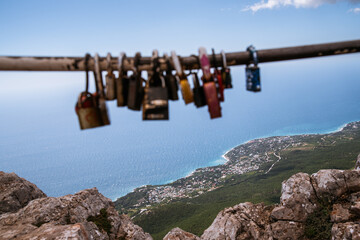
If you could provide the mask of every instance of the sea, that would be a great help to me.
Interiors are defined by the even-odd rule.
[[[13,172],[34,183],[49,196],[59,196],[76,193],[81,190],[95,187],[108,198],[114,200],[143,185],[168,183],[185,176],[198,168],[222,164],[226,160],[221,156],[232,148],[252,139],[273,136],[312,133],[324,133],[335,131],[348,122],[360,120],[360,54],[350,54],[345,56],[338,56],[260,64],[262,91],[258,93],[245,91],[245,73],[244,66],[231,68],[234,88],[225,91],[225,102],[221,104],[222,110],[222,118],[210,120],[207,107],[197,109],[193,104],[185,105],[180,96],[180,101],[170,101],[170,121],[142,121],[142,113],[117,107],[115,102],[108,102],[111,125],[94,129],[81,131],[74,108],[78,94],[85,88],[84,72],[0,72],[0,171]]]

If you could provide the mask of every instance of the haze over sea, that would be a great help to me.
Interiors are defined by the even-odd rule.
[[[170,103],[170,121],[141,121],[141,112],[130,111],[126,108],[117,108],[114,101],[109,103],[111,122],[110,126],[84,131],[80,131],[74,108],[75,101],[84,84],[84,73],[46,73],[24,72],[3,74],[0,92],[0,109],[1,115],[0,136],[0,170],[15,173],[35,183],[49,196],[58,196],[77,192],[86,188],[97,187],[101,193],[110,198],[115,199],[142,185],[166,183],[185,176],[197,168],[223,163],[222,155],[231,148],[251,139],[268,136],[309,133],[322,133],[335,130],[346,123],[360,119],[360,82],[359,54],[262,64],[261,63],[262,93],[245,92],[244,67],[232,67],[234,89],[226,91],[225,101],[222,105],[223,115],[221,119],[210,120],[206,107],[197,110],[193,105],[185,106],[182,100]],[[26,84],[28,76],[35,80],[27,90],[18,91],[18,85]]]

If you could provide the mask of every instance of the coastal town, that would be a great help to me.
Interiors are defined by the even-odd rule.
[[[349,134],[345,134],[347,130],[360,128],[360,122],[355,122],[347,125],[338,131],[327,134],[308,134],[292,136],[280,136],[264,138],[252,140],[236,147],[225,153],[223,156],[227,161],[221,165],[196,169],[193,173],[188,176],[171,183],[163,185],[149,185],[137,188],[131,193],[115,201],[117,205],[127,209],[136,209],[138,213],[144,213],[152,206],[165,203],[184,198],[194,198],[206,192],[222,187],[227,179],[234,175],[239,175],[254,171],[262,172],[267,175],[277,162],[284,160],[280,155],[286,151],[309,150],[323,145],[334,144],[335,139],[349,138]],[[121,203],[127,202],[126,206]],[[130,197],[132,201],[129,201]]]

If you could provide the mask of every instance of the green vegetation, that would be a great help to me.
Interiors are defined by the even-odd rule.
[[[311,174],[321,169],[349,169],[353,168],[360,148],[360,128],[349,128],[344,131],[326,135],[306,135],[298,136],[303,144],[299,145],[293,145],[276,153],[281,156],[281,160],[275,164],[268,174],[264,174],[277,159],[272,156],[273,161],[262,164],[259,170],[240,175],[228,175],[223,181],[221,186],[213,191],[209,191],[197,197],[191,198],[172,199],[171,203],[161,203],[153,204],[146,213],[138,214],[139,209],[132,208],[129,213],[134,213],[134,222],[152,235],[154,239],[162,239],[172,228],[177,227],[200,236],[206,228],[208,228],[218,213],[225,208],[233,206],[242,202],[247,202],[271,204],[278,203],[281,192],[281,183],[296,173],[303,172]],[[329,227],[328,222],[328,209],[324,207],[312,215],[307,223],[306,233],[312,239],[326,239],[325,233]],[[139,193],[130,194],[120,201],[123,209],[128,210],[125,206],[129,203],[135,203],[147,195],[143,191],[139,197]],[[257,145],[259,149],[266,147],[264,142],[264,146]],[[177,183],[184,181],[179,179]]]
[[[305,223],[305,229],[304,231],[305,235],[308,239],[321,240],[326,240],[331,238],[331,232],[332,224],[330,220],[331,204],[323,204],[316,210],[311,214],[308,217]]]
[[[104,230],[109,236],[111,228],[111,224],[109,220],[108,221],[108,216],[107,212],[105,208],[104,208],[100,210],[100,214],[95,216],[89,216],[87,219],[87,221],[90,221],[95,223],[99,229]]]

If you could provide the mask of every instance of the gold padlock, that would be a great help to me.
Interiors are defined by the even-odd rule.
[[[182,94],[185,104],[188,104],[194,101],[193,98],[193,94],[189,83],[185,75],[181,66],[179,58],[174,51],[171,52],[172,60],[173,64],[175,69],[177,73],[177,77],[179,82],[180,82],[180,86]]]
[[[182,96],[184,100],[185,104],[188,104],[193,102],[194,101],[193,97],[193,93],[191,89],[190,85],[186,77],[180,80],[180,85]]]

